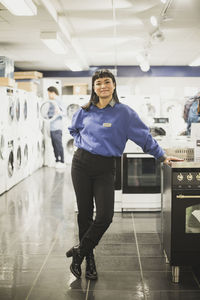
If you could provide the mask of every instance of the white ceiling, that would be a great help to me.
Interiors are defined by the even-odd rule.
[[[38,9],[37,16],[29,17],[18,17],[13,15],[0,3],[0,55],[7,56],[14,59],[16,67],[23,69],[46,70],[66,70],[69,68],[63,63],[67,60],[71,61],[76,61],[86,69],[90,66],[107,65],[139,65],[135,55],[145,52],[147,53],[150,65],[187,65],[200,54],[200,0],[168,0],[165,5],[159,0],[39,0],[33,0]],[[52,52],[44,45],[40,39],[40,31],[59,31],[68,48],[67,54],[63,55],[57,55]],[[159,27],[165,37],[163,41],[153,41],[151,37],[156,28],[151,25],[150,18],[153,15],[160,18],[161,22]],[[59,25],[61,20],[65,26]]]

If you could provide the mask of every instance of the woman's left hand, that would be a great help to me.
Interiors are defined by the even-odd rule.
[[[170,157],[166,157],[166,159],[162,162],[165,164],[171,166],[172,162],[180,162],[185,160],[177,157],[169,156]]]

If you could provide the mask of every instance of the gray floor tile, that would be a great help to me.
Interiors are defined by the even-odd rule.
[[[61,291],[64,293],[69,289],[86,291],[87,287],[87,282],[83,275],[81,280],[76,280],[76,279],[71,273],[69,269],[69,264],[68,266],[64,264],[62,268],[58,266],[58,268],[48,268],[48,267],[43,270],[39,276],[37,281],[33,289],[33,293],[36,290],[47,290],[52,288],[53,290],[58,292]]]
[[[108,290],[133,291],[137,291],[142,292],[142,283],[141,279],[140,272],[122,272],[116,271],[114,272],[99,272],[99,276],[97,281],[91,281],[90,283],[89,290],[103,290],[107,291]]]
[[[164,257],[164,254],[162,248],[160,244],[139,244],[139,248],[140,256],[143,257]]]
[[[187,291],[183,290],[185,291],[153,291],[149,293],[146,294],[146,299],[144,300],[199,300],[200,298],[200,291],[192,291],[194,290]]]
[[[97,267],[98,271],[102,271],[100,272],[107,271],[138,271],[140,270],[138,257],[128,256],[97,256],[96,259]]]
[[[156,291],[163,290],[191,290],[198,290],[199,288],[193,276],[192,272],[184,272],[180,273],[180,280],[179,284],[172,283],[171,278],[171,272],[165,272],[159,271],[161,272],[154,271],[156,272],[148,271],[150,272],[144,271],[143,273],[144,279],[144,283],[146,291],[153,291],[158,290]]]
[[[135,243],[135,239],[133,230],[132,232],[117,233],[113,233],[109,231],[105,233],[100,242],[101,243]]]
[[[160,242],[160,238],[158,233],[137,233],[137,240],[138,244],[159,244]]]
[[[32,285],[32,283],[37,275],[37,272],[33,271],[10,270],[0,270],[0,299],[5,300],[16,299],[18,300],[25,299]]]
[[[134,243],[127,244],[129,243],[122,244],[118,244],[112,243],[114,244],[110,244],[104,243],[106,244],[99,244],[96,248],[96,252],[97,256],[137,256],[137,251],[136,244]]]
[[[33,270],[34,271],[36,271],[40,269],[45,259],[45,256],[43,255],[8,255],[0,255],[0,271],[3,270],[11,271],[12,270],[20,270],[21,272]]]
[[[95,291],[90,291],[88,294],[88,300],[145,300],[144,295],[142,292],[138,291],[139,292],[125,291],[119,291],[121,290],[115,291],[107,291],[109,290],[104,291],[94,290]]]
[[[86,298],[87,292],[85,291],[79,290],[75,291],[68,289],[64,290],[66,289],[59,290],[52,288],[54,287],[50,287],[46,289],[39,288],[41,289],[34,289],[29,298],[29,300],[34,300],[38,299],[45,300],[85,300]]]

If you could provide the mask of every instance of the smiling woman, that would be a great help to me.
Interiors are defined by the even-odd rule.
[[[78,211],[78,221],[80,245],[71,248],[66,254],[67,257],[72,257],[72,262],[70,268],[71,272],[79,279],[81,276],[81,267],[84,257],[86,257],[86,278],[91,279],[97,279],[97,272],[94,257],[93,250],[98,244],[103,235],[112,222],[114,211],[114,181],[116,158],[121,156],[124,150],[127,140],[130,139],[141,147],[143,151],[152,155],[159,161],[163,161],[169,165],[172,158],[166,156],[163,150],[153,138],[150,133],[149,129],[140,119],[136,112],[126,105],[119,102],[116,90],[116,83],[114,75],[108,70],[101,70],[94,73],[92,80],[92,92],[90,100],[88,104],[78,110],[73,116],[71,125],[69,128],[70,133],[74,138],[75,146],[78,148],[74,154],[72,165],[72,180],[76,196]],[[96,207],[96,216],[93,221],[94,200]]]

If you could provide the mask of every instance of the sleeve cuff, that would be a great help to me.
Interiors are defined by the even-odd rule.
[[[158,158],[157,161],[161,163],[162,162],[167,158],[167,155],[165,153],[164,155]]]

